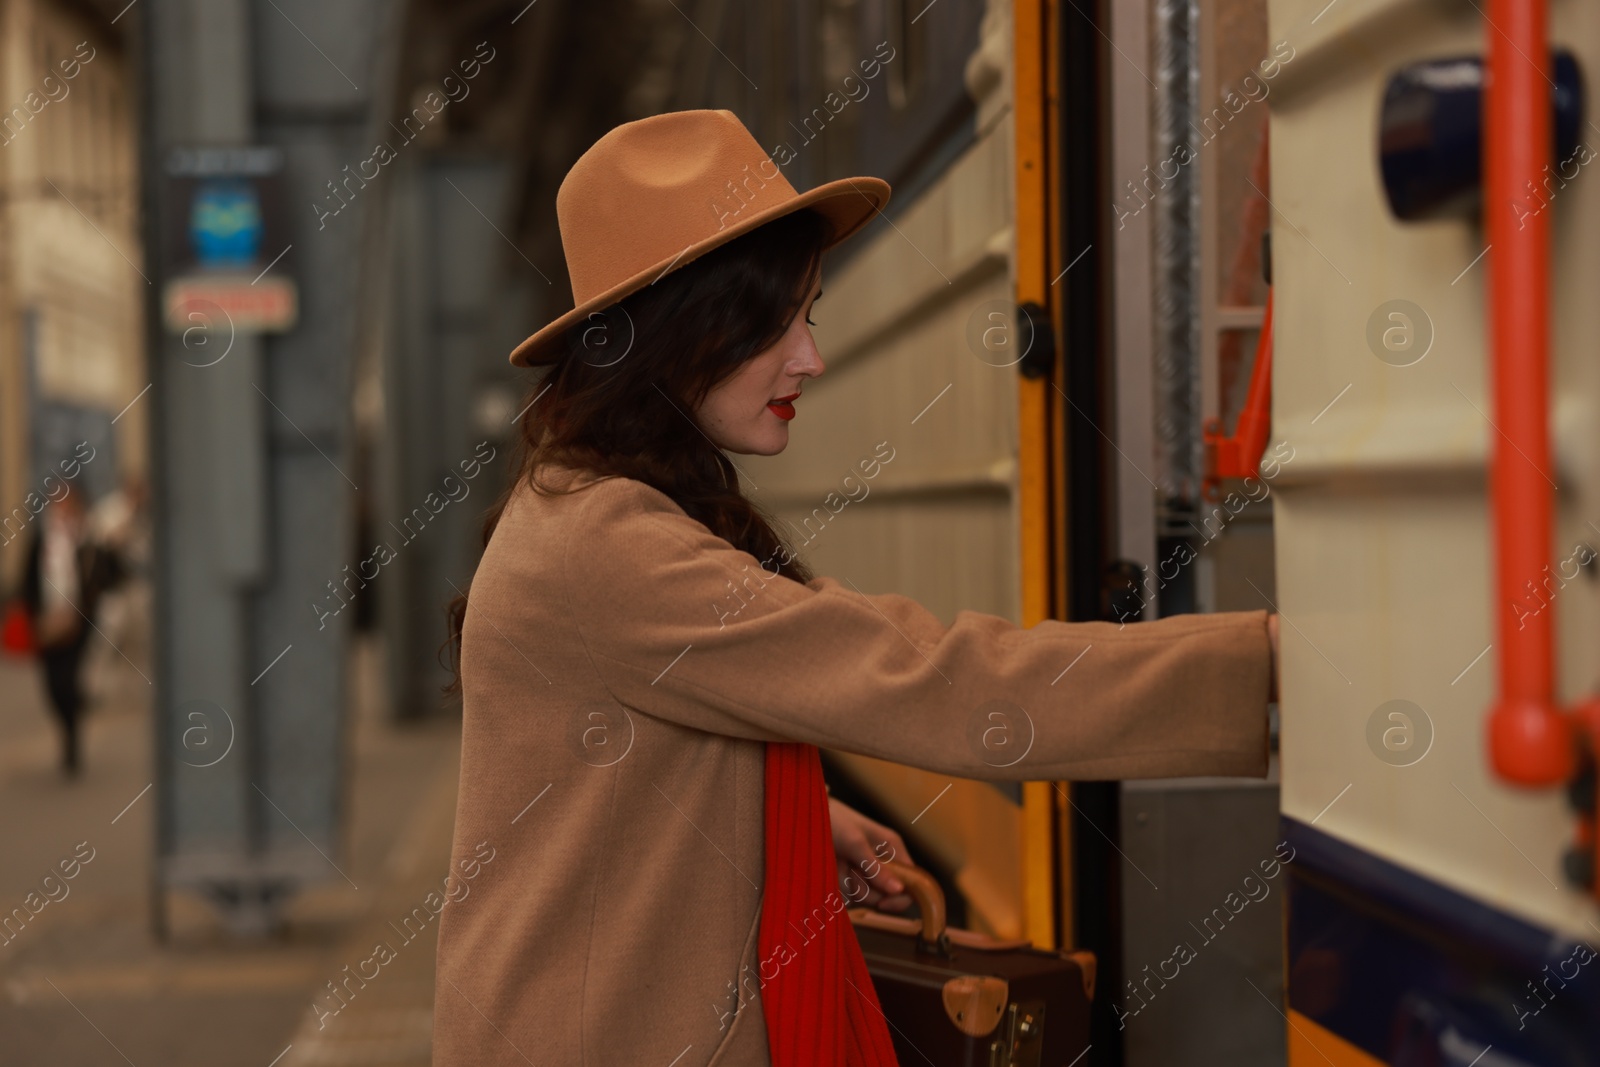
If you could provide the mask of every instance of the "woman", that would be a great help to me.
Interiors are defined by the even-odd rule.
[[[451,611],[463,696],[463,754],[451,876],[460,888],[440,917],[434,1041],[437,1064],[894,1064],[894,1052],[839,894],[816,746],[834,747],[961,777],[1014,780],[1265,774],[1268,703],[1274,681],[1275,621],[1261,611],[1171,618],[1133,625],[1045,622],[1025,630],[995,616],[963,611],[949,627],[905,595],[867,595],[806,569],[743,495],[729,453],[781,452],[805,382],[824,371],[808,327],[821,287],[819,255],[870,221],[889,193],[876,178],[846,179],[797,195],[731,112],[666,113],[611,130],[572,167],[558,194],[558,216],[577,307],[517,346],[513,364],[554,364],[522,417],[524,453],[509,491],[489,517],[484,555],[467,597]],[[998,759],[989,745],[996,708],[1025,712],[1035,736],[1023,757]]]

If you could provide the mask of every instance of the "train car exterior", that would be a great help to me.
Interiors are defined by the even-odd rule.
[[[1600,930],[1593,892],[1593,781],[1577,763],[1537,784],[1512,782],[1489,720],[1517,642],[1537,622],[1554,630],[1556,704],[1568,710],[1592,695],[1599,602],[1595,596],[1596,407],[1600,382],[1589,354],[1600,311],[1592,297],[1600,203],[1581,163],[1593,157],[1595,126],[1585,117],[1533,182],[1498,185],[1440,131],[1452,120],[1503,162],[1510,150],[1476,95],[1487,62],[1493,82],[1523,73],[1539,95],[1514,118],[1527,131],[1563,105],[1561,64],[1541,55],[1541,39],[1588,77],[1600,55],[1600,11],[1581,3],[1549,4],[1548,28],[1518,25],[1544,6],[1271,0],[1273,34],[1304,24],[1270,112],[1276,329],[1272,437],[1295,452],[1277,487],[1277,570],[1283,615],[1294,624],[1284,652],[1283,833],[1296,852],[1287,877],[1290,1064],[1581,1064],[1600,1057],[1600,983],[1590,973]],[[1494,326],[1534,222],[1549,225],[1548,288],[1527,299],[1548,302],[1549,412],[1520,444],[1497,359],[1540,394],[1536,331],[1496,342]],[[1513,604],[1503,594],[1504,536],[1538,529],[1537,507],[1496,513],[1508,463],[1554,508],[1541,562]],[[1468,209],[1420,213],[1395,186],[1401,161],[1466,192]],[[1537,460],[1539,438],[1548,439],[1551,462]]]

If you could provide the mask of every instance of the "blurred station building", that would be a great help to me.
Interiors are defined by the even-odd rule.
[[[92,455],[76,481],[90,496],[101,497],[124,480],[142,478],[147,470],[148,421],[144,412],[123,409],[145,388],[145,277],[140,229],[137,94],[123,36],[104,13],[89,5],[18,2],[0,8],[0,80],[7,104],[0,125],[0,279],[0,314],[8,327],[0,333],[0,432],[0,497],[7,502],[0,570],[10,584],[19,579],[25,538],[42,500],[62,493],[60,461]]]

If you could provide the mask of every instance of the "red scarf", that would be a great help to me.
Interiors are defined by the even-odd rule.
[[[767,743],[765,757],[765,876],[758,958],[761,994],[772,1067],[898,1067],[889,1032],[853,928],[843,908],[853,903],[840,893],[819,751],[815,745],[795,742]],[[830,891],[840,904],[837,913],[827,903]]]

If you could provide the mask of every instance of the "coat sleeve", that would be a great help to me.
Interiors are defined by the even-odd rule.
[[[593,663],[616,701],[639,713],[709,732],[762,741],[802,741],[961,777],[989,780],[1109,779],[1210,775],[1265,775],[1268,761],[1267,697],[1271,664],[1265,610],[1180,616],[1135,623],[1045,621],[1026,629],[998,616],[964,609],[949,626],[904,594],[869,594],[829,576],[803,584],[775,574],[686,514],[664,494],[635,480],[609,479],[589,488],[563,549],[569,608]]]

